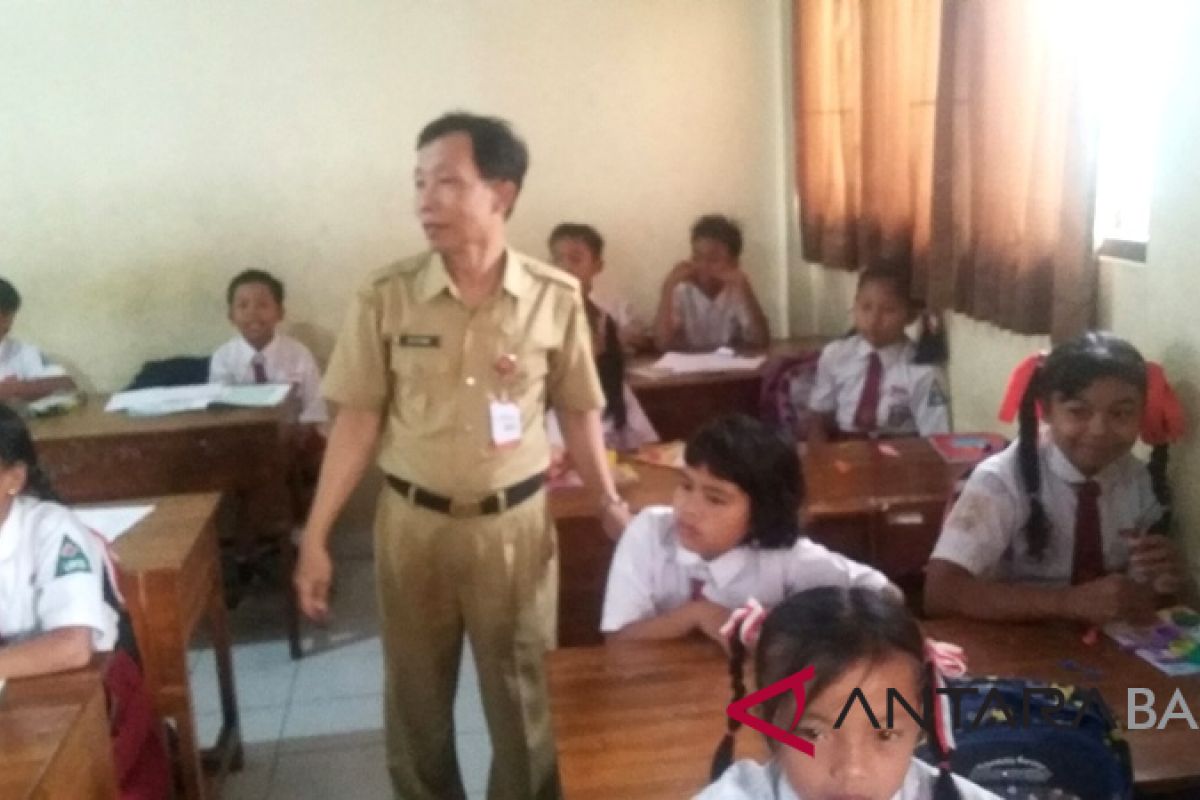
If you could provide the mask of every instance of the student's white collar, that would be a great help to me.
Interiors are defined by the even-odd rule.
[[[244,336],[239,333],[238,340],[241,347],[253,357],[261,353],[264,357],[275,348],[280,339],[280,335],[277,330],[273,335],[271,341],[264,346],[261,351],[256,349]]]
[[[1047,468],[1060,479],[1072,485],[1082,484],[1089,479],[1075,467],[1052,440],[1047,439],[1045,460]],[[1091,478],[1100,485],[1102,494],[1107,493],[1115,483],[1120,469],[1120,464],[1124,455],[1106,466]]]
[[[746,564],[748,555],[746,546],[739,545],[708,562],[696,553],[685,548],[675,536],[674,560],[686,569],[692,577],[710,579],[713,584],[720,588],[728,585],[738,576]]]
[[[12,557],[17,550],[20,543],[21,533],[24,523],[25,504],[23,496],[19,495],[13,498],[8,516],[0,526],[0,562]]]
[[[877,350],[861,335],[855,334],[856,341],[854,352],[855,357],[865,358],[874,352],[878,353],[885,368],[891,366],[896,363],[908,360],[908,351],[913,343],[906,337],[900,341]]]

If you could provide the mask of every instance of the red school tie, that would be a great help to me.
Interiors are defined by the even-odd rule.
[[[692,600],[696,600],[703,599],[703,589],[706,582],[702,579],[698,578],[690,578],[690,592]]]
[[[1077,485],[1077,504],[1073,564],[1071,584],[1080,584],[1102,577],[1105,573],[1098,501],[1100,490],[1099,484],[1092,479]]]
[[[252,358],[252,365],[255,383],[258,384],[264,384],[268,382],[264,360],[260,353]]]
[[[863,432],[873,431],[877,426],[877,412],[880,400],[883,369],[881,358],[877,352],[873,352],[869,355],[866,377],[857,408],[854,415],[853,422],[856,429]]]

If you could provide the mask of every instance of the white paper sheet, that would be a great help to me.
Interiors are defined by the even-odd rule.
[[[670,352],[665,354],[645,371],[650,375],[652,371],[660,374],[665,372],[673,374],[705,372],[750,371],[759,368],[766,361],[766,356],[739,356],[727,348],[721,348],[710,353],[684,353]]]
[[[134,506],[77,507],[72,510],[84,524],[102,535],[111,543],[129,530],[153,511],[156,506],[150,505],[138,505]]]
[[[109,412],[124,412],[132,416],[154,416],[200,410],[216,405],[247,407],[273,407],[283,402],[291,388],[289,384],[263,384],[243,385],[199,384],[187,386],[151,388],[117,393],[111,397],[105,409]]]

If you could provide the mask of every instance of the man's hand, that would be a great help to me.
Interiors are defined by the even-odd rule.
[[[328,601],[333,569],[333,564],[326,546],[306,543],[309,538],[306,531],[304,542],[301,546],[294,576],[294,585],[300,607],[305,616],[318,623],[326,623],[329,618],[329,610]]]

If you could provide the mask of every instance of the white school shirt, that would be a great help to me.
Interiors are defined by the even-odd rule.
[[[626,411],[626,425],[624,429],[617,429],[614,420],[608,416],[603,417],[602,422],[603,437],[606,448],[621,452],[635,451],[643,445],[658,442],[660,438],[629,385],[625,382],[623,389]],[[564,448],[565,444],[555,409],[548,409],[545,415],[547,438],[551,447]]]
[[[99,652],[113,649],[117,634],[117,613],[105,602],[103,585],[105,566],[100,545],[71,511],[62,505],[17,495],[0,529],[0,637],[11,643],[61,628],[78,626],[92,628],[93,648]]]
[[[666,506],[652,506],[642,510],[629,524],[617,545],[609,571],[601,627],[604,632],[615,632],[630,624],[657,616],[682,605],[692,599],[691,579],[703,581],[702,597],[733,610],[753,597],[767,607],[773,607],[792,594],[813,587],[831,585],[882,590],[891,585],[885,576],[875,569],[846,558],[801,535],[791,548],[771,549],[737,546],[709,562],[680,544],[677,537],[674,510]]]
[[[0,343],[0,379],[13,378],[20,380],[28,380],[45,377],[53,377],[65,374],[61,368],[47,364],[40,350],[35,346],[6,336]]]
[[[320,390],[320,373],[315,359],[306,346],[293,337],[277,333],[261,352],[268,381],[275,383],[290,383],[298,386],[302,407],[300,422],[319,423],[328,421],[328,412]],[[227,384],[255,384],[253,362],[259,353],[240,334],[218,348],[210,360],[209,382]]]
[[[1041,561],[1033,560],[1028,551],[1024,528],[1030,512],[1029,499],[1018,473],[1017,442],[976,466],[945,522],[931,558],[954,562],[975,576],[995,580],[1028,582],[1052,586],[1069,586],[1072,571],[1077,503],[1077,484],[1087,480],[1048,438],[1039,445],[1041,498],[1049,526],[1048,542]],[[1163,510],[1154,495],[1146,465],[1128,453],[1100,471],[1094,478],[1100,485],[1099,507],[1105,568],[1108,572],[1122,571],[1128,563],[1129,551],[1123,533],[1142,532],[1161,517]]]
[[[692,800],[803,800],[792,788],[774,761],[765,765],[749,759],[734,762],[717,780],[695,796]],[[893,795],[892,800],[932,800],[938,772],[934,767],[914,757],[900,789]],[[955,775],[953,779],[962,800],[1001,800],[998,796],[962,777]]]
[[[689,348],[700,350],[711,350],[724,346],[744,345],[753,324],[753,317],[746,301],[729,288],[724,289],[714,298],[710,298],[694,283],[687,281],[677,285],[673,292],[672,300],[675,319],[681,321],[683,337]]]
[[[906,337],[903,341],[878,350],[883,369],[876,432],[889,435],[928,435],[949,432],[948,396],[941,371],[937,366],[913,364],[915,345]],[[859,432],[853,421],[866,380],[870,354],[875,350],[862,336],[856,335],[831,342],[823,348],[818,362],[816,379],[809,399],[809,408],[820,413],[836,412],[837,427],[844,432]]]

